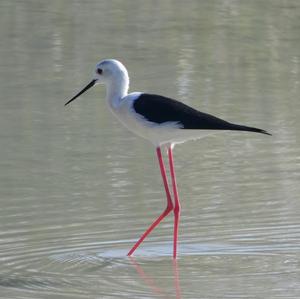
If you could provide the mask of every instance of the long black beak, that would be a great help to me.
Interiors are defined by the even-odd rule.
[[[66,103],[65,102],[65,106],[72,102],[74,100],[89,89],[94,86],[97,81],[98,80],[94,79],[86,86],[78,93],[73,97]]]

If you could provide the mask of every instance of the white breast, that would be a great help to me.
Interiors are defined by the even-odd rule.
[[[180,143],[192,139],[198,139],[214,133],[214,132],[206,130],[184,130],[180,129],[180,125],[176,122],[167,122],[160,124],[155,123],[147,120],[141,115],[136,113],[133,107],[134,100],[135,102],[142,93],[140,92],[133,92],[124,97],[119,103],[119,105],[111,109],[113,113],[123,125],[133,132],[139,136],[144,138],[148,140],[156,146],[159,146],[163,144]]]

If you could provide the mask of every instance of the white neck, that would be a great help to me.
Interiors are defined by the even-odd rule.
[[[106,84],[107,91],[106,94],[106,99],[111,109],[117,109],[120,104],[121,100],[128,94],[129,82],[129,78],[127,74],[123,74],[111,81]]]

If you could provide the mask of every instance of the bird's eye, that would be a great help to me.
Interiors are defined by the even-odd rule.
[[[98,67],[97,72],[100,76],[103,72],[103,70],[99,68]]]

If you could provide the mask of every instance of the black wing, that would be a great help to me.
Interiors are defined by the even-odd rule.
[[[261,129],[239,125],[231,123],[211,115],[199,111],[180,102],[173,99],[157,95],[143,93],[137,98],[133,104],[135,111],[149,121],[159,124],[166,122],[177,122],[181,125],[181,129],[192,129],[215,130],[230,130],[249,131],[272,135]]]

